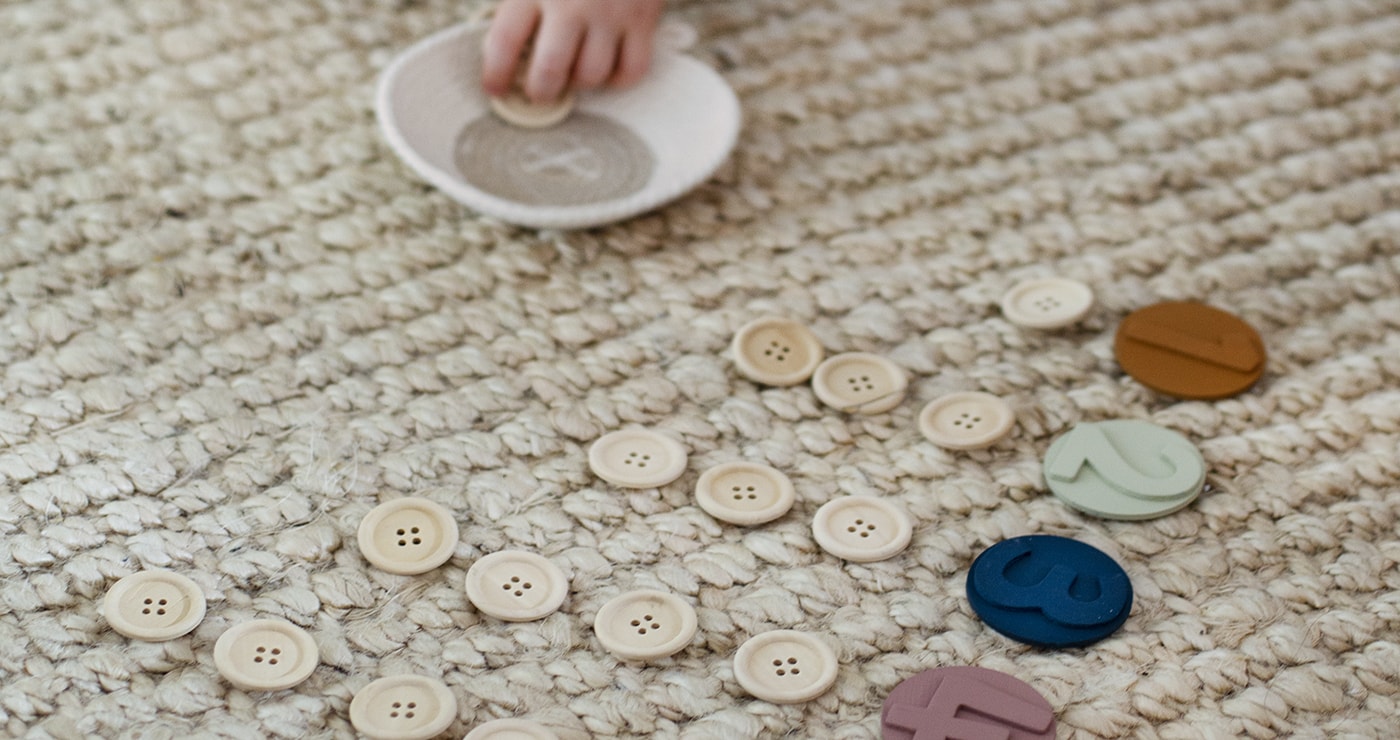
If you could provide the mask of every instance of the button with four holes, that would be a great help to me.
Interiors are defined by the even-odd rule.
[[[946,449],[969,450],[989,447],[1007,436],[1012,430],[1015,420],[1014,414],[1008,404],[997,396],[981,392],[960,392],[943,396],[933,400],[924,407],[919,416],[919,430],[931,442]]]
[[[854,352],[837,355],[827,359],[818,366],[812,378],[812,389],[824,404],[846,412],[869,414],[881,413],[892,409],[902,401],[907,388],[907,379],[903,371],[889,359],[869,353]]]
[[[804,382],[810,378],[824,357],[824,349],[817,338],[803,325],[789,319],[774,317],[763,317],[749,322],[739,329],[732,341],[732,350],[737,370],[748,379],[758,383],[774,386],[789,386]]]
[[[478,726],[468,733],[463,740],[558,740],[557,734],[540,724],[529,720],[514,718],[505,718],[488,722]]]
[[[1037,329],[1053,329],[1068,326],[1082,320],[1094,306],[1094,293],[1088,286],[1077,281],[1058,277],[1048,277],[1024,281],[1011,288],[1003,297],[1001,303],[1002,312],[1009,321],[1020,326]]]
[[[813,517],[812,528],[816,543],[828,553],[853,562],[873,562],[887,559],[901,552],[911,541],[913,528],[909,516],[898,506],[884,499],[867,496],[847,496],[829,501],[819,508]]]
[[[374,508],[362,519],[357,532],[358,541],[361,552],[372,565],[387,572],[406,575],[419,574],[440,566],[450,557],[458,541],[458,527],[451,513],[441,505],[423,498],[408,497],[389,501]]]
[[[442,681],[418,675],[399,675],[377,679],[357,692],[350,703],[349,712],[350,722],[359,733],[373,740],[426,740],[438,736],[452,724],[457,714],[457,701],[451,690]]]
[[[834,684],[838,669],[838,662],[834,651],[823,641],[811,634],[793,630],[779,630],[761,634],[747,640],[736,652],[734,662],[735,677],[743,688],[753,696],[773,703],[788,704],[805,702],[823,694]]]
[[[736,461],[721,464],[706,470],[697,481],[695,494],[697,503],[704,511],[719,520],[734,524],[748,526],[773,521],[788,512],[795,502],[795,489],[788,477],[772,467],[750,462]]]
[[[621,595],[607,602],[598,612],[594,621],[595,633],[603,647],[622,659],[642,661],[663,658],[675,654],[687,646],[697,631],[698,619],[695,610],[681,598],[673,594],[652,590],[636,590]]]
[[[520,622],[540,619],[556,611],[568,594],[568,580],[564,573],[549,560],[537,554],[524,551],[507,550],[489,554],[476,561],[467,571],[465,585],[468,598],[478,610],[490,616],[506,621]]]
[[[187,634],[199,624],[206,612],[206,600],[199,586],[185,576],[168,570],[146,570],[127,576],[116,582],[106,594],[103,604],[103,614],[110,626],[123,636],[146,641],[164,641]]]
[[[595,441],[589,451],[589,466],[598,477],[617,486],[631,488],[648,488],[662,486],[675,480],[685,471],[688,457],[686,449],[676,440],[654,431],[643,429],[626,429],[609,433]]]
[[[259,619],[238,624],[224,632],[214,644],[214,658],[217,669],[232,685],[245,690],[277,690],[289,688],[300,683],[310,676],[319,663],[319,652],[314,640],[305,630],[282,619]]]

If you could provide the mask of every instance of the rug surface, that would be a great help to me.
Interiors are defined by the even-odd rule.
[[[1061,737],[1400,737],[1400,5],[1392,0],[770,0],[675,3],[670,11],[700,32],[693,54],[718,70],[741,97],[746,122],[734,155],[706,185],[652,214],[589,232],[538,232],[481,218],[421,181],[389,151],[374,122],[376,75],[412,42],[469,17],[477,6],[453,0],[11,0],[0,4],[0,685],[0,735],[43,737],[351,737],[350,698],[376,677],[415,672],[444,680],[459,703],[453,738],[494,717],[531,717],[565,737],[879,737],[881,701],[901,680],[933,666],[973,665],[1009,673],[1032,686],[1055,708]],[[1060,534],[1098,547],[1127,569],[1137,600],[1120,631],[1089,648],[1032,649],[990,630],[970,608],[964,587],[972,560],[991,545],[1021,534]],[[1120,523],[1080,514],[1047,491],[1040,464],[1050,444],[1078,423],[1145,419],[1188,437],[1208,463],[1207,490],[1186,509],[1158,519]],[[1183,401],[1153,392],[1122,372],[1113,355],[1114,328],[1133,310],[1164,300],[1203,301],[1249,321],[1268,348],[1267,370],[1254,388],[1226,401]],[[860,350],[888,357],[909,376],[908,397],[885,414],[847,415],[822,405],[809,386],[761,387],[738,374],[728,343],[744,322],[775,313],[808,325],[830,354]],[[409,494],[433,499],[454,511],[461,539],[447,564],[419,576],[391,575],[367,565],[355,529],[372,506]],[[733,654],[753,634],[799,629],[828,642],[840,663],[834,688],[804,704],[756,701],[735,680]],[[677,594],[697,609],[700,630],[685,651],[652,664],[620,662],[598,644],[591,620],[610,597],[642,586]],[[315,637],[321,665],[293,690],[235,690],[216,671],[212,646],[229,627],[259,617],[287,619]],[[481,556],[509,548],[542,554],[564,571],[571,587],[561,610],[537,622],[506,623],[478,612],[464,596],[465,572]],[[159,567],[188,575],[207,597],[207,616],[189,635],[161,643],[124,638],[102,618],[102,597],[121,576]],[[849,495],[884,497],[906,509],[916,525],[909,549],[884,562],[850,564],[818,548],[810,524],[821,504]],[[783,519],[747,528],[717,522],[694,505],[693,485],[706,467],[737,459],[769,463],[794,480],[798,503]],[[618,489],[591,474],[586,451],[601,434],[640,425],[679,439],[691,455],[683,477],[658,489]],[[1015,432],[989,451],[949,452],[923,439],[916,420],[923,404],[953,390],[988,390],[1012,404]],[[1090,284],[1098,306],[1073,328],[1044,332],[1009,324],[997,302],[1018,281],[1050,274]]]

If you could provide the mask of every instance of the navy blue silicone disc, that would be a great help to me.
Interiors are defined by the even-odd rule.
[[[1030,535],[1010,539],[989,547],[974,560],[967,579],[967,595],[972,608],[988,626],[1012,639],[1038,647],[1058,648],[1080,646],[1096,642],[1115,632],[1128,618],[1134,596],[1129,578],[1120,565],[1102,551],[1076,540],[1051,535]]]

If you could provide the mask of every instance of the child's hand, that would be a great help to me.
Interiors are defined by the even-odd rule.
[[[522,66],[527,70],[523,78],[525,96],[536,102],[549,102],[558,98],[565,90],[595,88],[605,85],[624,87],[639,82],[650,65],[656,28],[663,9],[663,0],[501,0],[485,39],[482,84],[489,95],[500,96],[510,92]],[[520,57],[527,48],[532,50],[528,62]]]

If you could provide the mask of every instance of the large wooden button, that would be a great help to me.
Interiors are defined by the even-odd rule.
[[[1250,388],[1263,375],[1267,353],[1260,336],[1251,326],[1232,314],[1203,304],[1188,302],[1164,302],[1141,309],[1124,318],[1117,331],[1114,348],[1119,365],[1137,381],[1156,391],[1180,398],[1209,400],[1233,396]]]
[[[272,691],[289,688],[300,683],[310,676],[319,663],[319,651],[312,637],[299,627],[281,619],[259,619],[238,624],[224,632],[216,642],[214,648],[214,658],[217,669],[233,685],[243,690]]]

